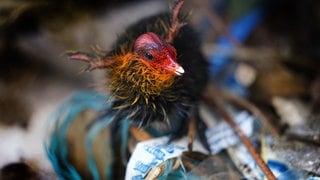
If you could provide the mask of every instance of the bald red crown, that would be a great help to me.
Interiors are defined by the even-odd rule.
[[[156,34],[152,32],[148,32],[139,36],[136,40],[134,46],[134,51],[143,59],[149,64],[156,69],[161,70],[159,71],[164,70],[168,72],[168,73],[172,73],[178,75],[182,75],[184,72],[183,68],[178,64],[176,60],[177,56],[176,49],[170,44]]]
[[[161,39],[157,34],[150,32],[146,32],[148,33],[143,34],[136,39],[134,47],[135,51],[138,51],[144,49],[157,49],[161,46],[166,43],[163,39]]]

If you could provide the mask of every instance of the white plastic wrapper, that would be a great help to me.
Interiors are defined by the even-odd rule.
[[[181,155],[183,151],[187,151],[188,142],[186,137],[180,139],[169,144],[168,143],[169,137],[166,136],[138,143],[133,153],[132,154],[126,169],[126,180],[133,180],[142,179],[149,172],[152,167],[156,166],[165,161],[172,158],[177,157]],[[226,122],[222,121],[214,126],[207,129],[206,133],[212,154],[217,153],[224,149],[239,143],[239,140],[237,136]],[[235,117],[236,122],[238,125],[247,136],[251,136],[253,133],[253,122],[254,118],[248,112],[245,111],[238,113]],[[206,149],[202,146],[199,140],[195,140],[193,146],[193,151],[198,151],[204,153],[208,153]]]

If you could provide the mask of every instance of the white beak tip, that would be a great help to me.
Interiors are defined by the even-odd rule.
[[[181,66],[179,67],[175,70],[175,74],[179,75],[179,76],[183,74],[184,74],[185,71],[184,70]]]

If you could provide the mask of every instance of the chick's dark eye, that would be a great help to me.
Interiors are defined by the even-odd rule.
[[[153,60],[153,55],[151,53],[147,52],[145,54],[146,59],[151,60]]]

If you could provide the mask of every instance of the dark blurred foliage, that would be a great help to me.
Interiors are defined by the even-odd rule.
[[[23,128],[27,128],[29,119],[31,116],[31,110],[27,103],[25,99],[16,93],[14,93],[15,91],[16,90],[12,89],[5,92],[1,92],[4,94],[1,94],[0,99],[0,111],[1,123],[8,125],[17,125]]]
[[[84,13],[90,13],[98,16],[99,14],[104,12],[108,9],[120,6],[130,1],[127,0],[111,0],[107,1],[101,0],[94,1],[78,0],[49,0],[45,1],[35,0],[4,0],[0,2],[0,108],[0,114],[1,120],[4,124],[11,125],[17,124],[26,127],[32,111],[32,109],[25,99],[25,90],[31,86],[40,77],[44,77],[52,75],[65,79],[67,76],[64,77],[65,73],[56,73],[56,69],[49,64],[44,60],[38,57],[33,56],[20,49],[17,44],[20,37],[39,33],[39,29],[44,27],[53,31],[62,29],[72,22],[76,21],[79,16]],[[18,112],[19,116],[14,112]]]
[[[295,96],[307,98],[311,98],[310,93],[311,88],[315,82],[318,75],[319,77],[320,42],[320,13],[318,9],[320,8],[320,2],[313,0],[302,1],[296,0],[292,1],[283,0],[279,1],[275,1],[269,5],[269,11],[265,20],[250,37],[246,44],[251,47],[270,47],[278,51],[290,50],[288,56],[277,57],[267,60],[269,62],[269,66],[263,66],[259,68],[260,74],[258,75],[258,79],[251,89],[254,97],[259,99],[263,98],[268,99],[272,96],[276,95],[285,96]],[[260,95],[265,92],[267,96]]]
[[[105,11],[106,9],[111,8],[117,6],[121,6],[121,4],[128,2],[133,2],[128,0],[110,0],[106,1],[102,0],[91,1],[85,0],[48,0],[44,1],[34,0],[27,1],[21,0],[15,0],[13,1],[7,0],[0,2],[1,16],[1,23],[2,29],[6,35],[6,39],[10,41],[17,35],[22,33],[31,32],[35,33],[38,28],[40,24],[52,24],[52,27],[59,28],[64,28],[60,26],[56,26],[59,21],[70,21],[75,19],[80,14],[84,12],[90,12],[94,14],[98,14]]]
[[[41,179],[38,173],[31,167],[27,164],[23,162],[19,162],[15,163],[12,163],[5,166],[0,169],[0,179],[5,180],[37,180]]]
[[[277,2],[275,7],[272,10],[269,17],[266,21],[268,22],[267,28],[269,29],[271,33],[281,36],[287,37],[289,41],[293,48],[292,51],[297,55],[306,57],[305,60],[318,61],[320,57],[320,17],[319,6],[320,8],[320,2],[315,0],[298,1],[300,0],[288,1],[283,0]]]

